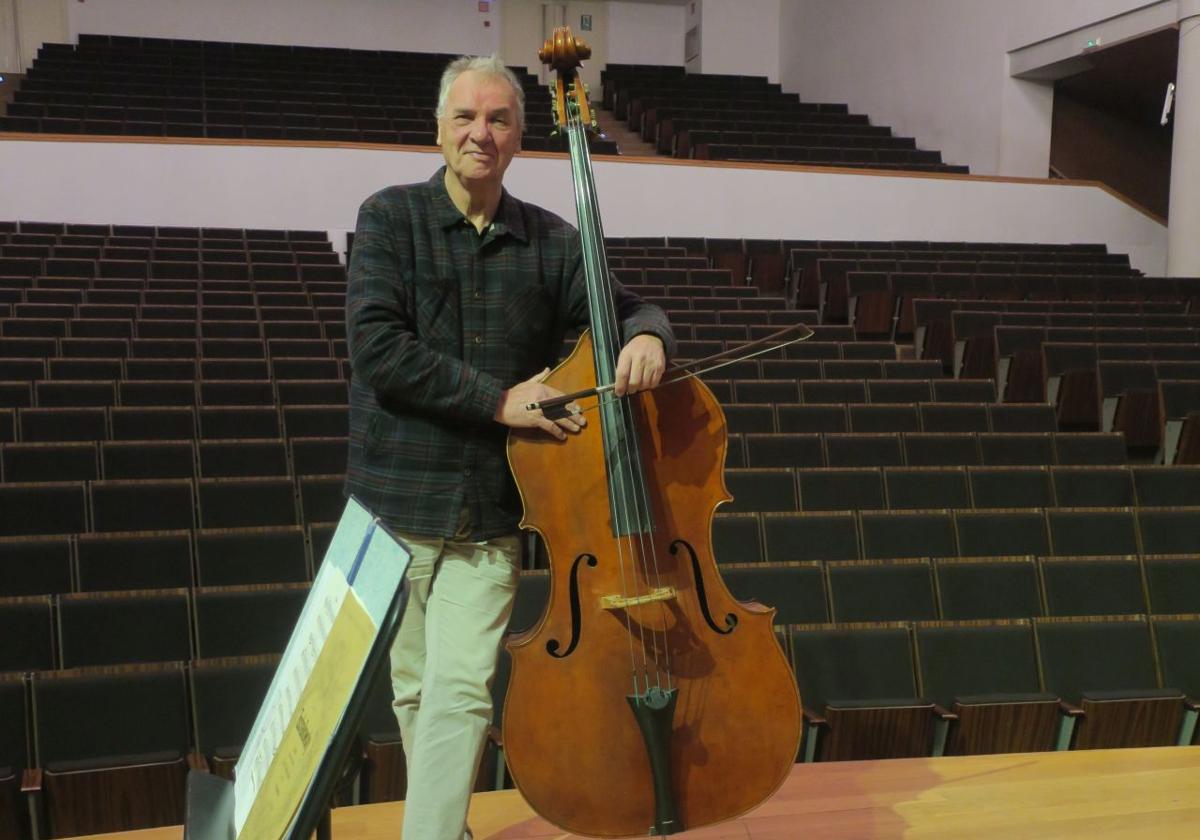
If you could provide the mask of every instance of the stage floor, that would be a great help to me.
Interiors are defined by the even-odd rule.
[[[1200,747],[1159,748],[908,759],[796,765],[780,791],[766,803],[738,820],[677,836],[710,840],[808,840],[874,838],[968,838],[987,839],[1042,838],[1194,838],[1200,835]],[[476,794],[471,802],[470,821],[476,840],[568,840],[574,838],[535,816],[516,790]],[[332,815],[335,840],[397,840],[404,803],[383,803],[336,809]],[[183,831],[179,826],[101,836],[108,840],[179,840]]]

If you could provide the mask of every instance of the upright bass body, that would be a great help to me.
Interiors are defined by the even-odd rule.
[[[512,664],[503,729],[507,761],[516,784],[537,812],[560,827],[579,834],[610,837],[671,833],[733,818],[756,806],[778,789],[796,759],[801,733],[800,701],[791,668],[772,630],[773,609],[739,602],[730,595],[717,572],[711,546],[712,519],[718,504],[731,498],[722,482],[727,439],[723,413],[709,389],[692,377],[626,398],[633,413],[644,466],[645,501],[652,523],[640,533],[618,538],[608,502],[605,447],[600,423],[592,422],[562,443],[542,434],[513,433],[507,453],[526,509],[522,525],[539,531],[549,550],[552,586],[546,610],[538,626],[509,642]],[[546,383],[568,393],[595,386],[591,340],[586,333],[570,357],[551,373]],[[645,735],[633,710],[641,677],[671,688],[673,708],[661,714],[659,731]]]

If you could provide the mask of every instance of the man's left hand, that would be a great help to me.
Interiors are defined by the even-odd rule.
[[[622,349],[618,357],[614,392],[619,397],[653,388],[659,384],[666,367],[666,357],[661,339],[654,335],[646,333],[635,336]]]

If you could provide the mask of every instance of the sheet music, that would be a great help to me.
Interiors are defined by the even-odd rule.
[[[409,553],[372,520],[370,514],[352,498],[338,526],[235,769],[234,818],[238,837],[264,838],[281,837],[287,829],[341,719],[390,602],[406,571]]]

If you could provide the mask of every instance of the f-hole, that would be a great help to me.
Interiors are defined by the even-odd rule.
[[[576,648],[580,639],[581,615],[578,578],[581,563],[586,561],[588,567],[595,567],[599,560],[593,555],[584,553],[578,556],[573,563],[571,570],[569,590],[571,613],[571,637],[569,645],[565,651],[559,653],[561,645],[557,639],[549,639],[546,644],[546,650],[550,655],[560,659],[569,656]]]
[[[686,540],[678,539],[671,543],[669,549],[672,555],[678,554],[680,547],[686,549],[691,563],[697,598],[705,621],[714,632],[723,635],[731,633],[738,624],[737,615],[728,612],[724,618],[724,627],[718,627],[713,618],[708,601],[698,558],[692,546]]]

